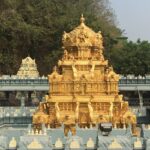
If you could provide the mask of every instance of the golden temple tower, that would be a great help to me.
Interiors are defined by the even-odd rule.
[[[37,66],[34,58],[33,60],[32,58],[28,56],[29,57],[27,57],[23,59],[22,60],[21,66],[20,67],[17,73],[17,77],[18,76],[21,78],[27,77],[34,78],[39,77],[39,73],[37,69]]]
[[[95,125],[98,123],[104,123],[111,122],[115,128],[116,127],[122,128],[131,124],[132,126],[133,132],[135,132],[136,120],[136,116],[130,111],[128,106],[128,102],[123,101],[122,96],[118,94],[118,86],[119,76],[113,70],[113,68],[108,66],[108,61],[104,59],[103,53],[104,49],[103,44],[103,38],[101,32],[96,33],[91,29],[85,25],[85,20],[82,14],[80,21],[80,25],[75,28],[74,30],[69,33],[64,32],[62,40],[64,53],[62,59],[58,61],[58,68],[54,67],[53,71],[48,77],[50,86],[49,91],[49,95],[45,96],[46,101],[41,103],[37,111],[33,117],[33,124],[38,125],[42,123],[48,124],[52,127],[56,127],[61,125],[62,123],[66,126],[65,131],[66,132],[74,127],[76,123],[81,127],[88,127],[91,125]]]

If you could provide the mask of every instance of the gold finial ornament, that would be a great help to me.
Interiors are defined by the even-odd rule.
[[[82,13],[80,20],[80,23],[84,23],[85,21],[85,19]]]
[[[53,71],[53,72],[57,72],[57,66],[54,66]]]
[[[53,127],[58,127],[63,123],[65,127],[65,136],[70,129],[74,134],[76,122],[81,127],[90,127],[91,124],[95,125],[98,123],[111,122],[115,128],[116,127],[123,128],[124,124],[127,127],[130,123],[132,126],[132,130],[135,134],[136,121],[136,117],[130,110],[127,102],[123,101],[122,95],[119,95],[118,86],[119,79],[119,75],[115,73],[112,67],[108,67],[108,61],[104,58],[103,51],[104,51],[103,44],[103,38],[101,32],[96,33],[86,25],[82,25],[85,19],[82,14],[80,21],[82,23],[69,33],[64,32],[62,40],[64,54],[61,60],[58,61],[58,65],[62,73],[59,73],[59,70],[54,69],[52,73],[48,77],[50,86],[49,91],[46,102],[41,103],[38,110],[33,117],[33,122],[35,125],[40,123],[40,116],[48,120],[41,119],[41,123],[45,122],[49,125]],[[45,107],[39,108],[44,105],[42,103],[46,103]]]

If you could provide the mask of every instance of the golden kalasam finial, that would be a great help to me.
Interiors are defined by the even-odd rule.
[[[57,66],[54,66],[53,68],[53,72],[57,72]]]
[[[83,14],[81,14],[80,23],[84,23],[85,22],[85,18],[84,18]]]

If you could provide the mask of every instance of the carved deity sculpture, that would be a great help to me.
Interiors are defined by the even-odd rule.
[[[102,33],[100,32],[96,33],[85,24],[85,20],[82,14],[80,21],[80,24],[72,31],[68,33],[64,32],[62,39],[64,53],[62,59],[58,61],[59,69],[55,67],[52,73],[48,76],[50,87],[49,94],[50,95],[46,97],[46,101],[40,104],[39,108],[33,117],[33,124],[39,124],[44,122],[51,125],[53,127],[57,127],[63,123],[65,127],[65,134],[66,136],[70,129],[72,131],[75,127],[76,122],[80,127],[90,126],[90,124],[95,125],[99,123],[107,122],[111,122],[115,127],[123,127],[124,124],[127,127],[130,123],[133,128],[133,132],[135,132],[136,120],[135,116],[129,109],[128,103],[124,101],[122,95],[119,95],[118,87],[119,75],[116,74],[112,67],[108,66],[108,61],[104,59],[103,52],[104,50]],[[45,108],[43,104],[45,104]]]
[[[33,123],[38,124],[39,123],[43,123],[47,124],[48,120],[48,116],[44,111],[43,104],[39,105],[39,107],[37,111],[37,114],[36,112],[33,119]]]
[[[62,41],[65,41],[69,39],[69,38],[68,34],[64,31],[63,38],[62,36]]]
[[[108,67],[110,68],[106,71],[108,71],[107,78],[109,81],[118,81],[119,79],[119,75],[118,75],[114,72],[112,67]]]
[[[99,59],[102,61],[104,61],[104,57],[102,53],[102,50],[100,50],[98,51]]]
[[[100,50],[103,50],[103,39],[101,31],[100,30],[97,34],[97,41],[98,39],[97,45],[99,42],[100,46]]]
[[[60,110],[58,104],[58,102],[56,102],[55,105],[56,114],[56,118],[59,122],[60,116]]]
[[[93,116],[94,118],[93,113],[93,107],[91,106],[91,102],[88,102],[89,115],[92,122]]]
[[[77,79],[78,75],[78,72],[76,68],[74,62],[72,65],[73,75],[74,79]]]
[[[110,114],[110,117],[113,117],[113,102],[112,103],[111,101],[109,110]]]
[[[95,64],[93,62],[92,67],[90,71],[91,78],[94,78],[94,76]]]
[[[79,118],[79,102],[77,102],[75,112],[75,118],[77,122]]]
[[[65,48],[63,58],[64,60],[68,59],[68,52]]]

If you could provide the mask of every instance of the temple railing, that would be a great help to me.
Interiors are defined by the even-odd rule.
[[[150,84],[150,79],[145,79],[147,78],[141,79],[136,78],[138,79],[134,78],[136,79],[134,79],[122,78],[119,80],[119,84]]]
[[[31,79],[28,78],[24,79],[4,78],[0,78],[0,91],[48,91],[49,89],[49,83],[47,78],[43,78]],[[141,90],[150,90],[150,77],[142,77],[138,78],[136,77],[125,77],[123,75],[119,81],[119,90],[131,90],[133,91],[138,89]]]
[[[11,85],[11,86],[16,85],[48,85],[48,80],[46,79],[0,79],[0,86],[4,86]]]

